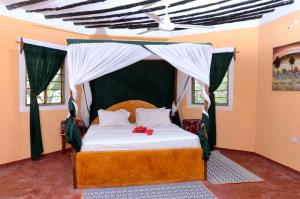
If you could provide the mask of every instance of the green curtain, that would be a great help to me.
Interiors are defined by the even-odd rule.
[[[201,157],[205,160],[208,160],[210,155],[211,155],[210,145],[208,140],[207,137],[206,133],[209,132],[209,117],[206,115],[202,113],[202,118],[203,126],[199,129],[198,134],[200,141],[203,152],[203,157]]]
[[[31,155],[31,159],[37,159],[43,152],[43,147],[42,143],[40,122],[39,109],[37,98],[38,95],[45,90],[58,71],[61,67],[64,62],[66,52],[64,51],[33,45],[25,43],[23,48],[25,53],[26,65],[31,91],[30,94],[30,133]]]
[[[211,102],[211,104],[208,111],[209,115],[209,127],[208,140],[210,147],[210,149],[213,149],[216,144],[216,123],[215,102],[215,97],[214,93],[220,85],[221,84],[230,64],[234,54],[233,52],[230,52],[226,53],[215,53],[212,55],[212,59],[210,71],[210,78],[209,95]]]
[[[174,100],[174,80],[176,69],[167,62],[162,60],[143,60],[124,68],[91,81],[90,83],[92,95],[92,103],[90,109],[90,121],[93,121],[97,114],[97,112],[100,108],[105,109],[117,103],[124,101],[133,99],[146,101],[153,104],[158,107],[164,107],[171,108]]]
[[[68,109],[69,107],[70,114],[66,121],[65,131],[66,133],[67,142],[73,146],[73,147],[77,152],[80,151],[82,143],[81,137],[81,133],[79,127],[74,123],[74,119],[76,116],[76,110],[71,98],[70,98],[68,102]]]

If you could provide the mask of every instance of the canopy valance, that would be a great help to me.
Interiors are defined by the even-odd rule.
[[[69,45],[73,44],[88,43],[115,43],[139,45],[143,46],[144,45],[163,45],[176,44],[187,43],[185,42],[162,42],[144,41],[132,41],[114,40],[94,40],[76,39],[67,39],[67,44]],[[203,44],[212,45],[211,43],[192,43],[195,44]]]

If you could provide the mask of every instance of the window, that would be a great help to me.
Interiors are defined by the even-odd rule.
[[[223,81],[215,92],[215,99],[216,105],[221,106],[228,106],[229,104],[229,83],[228,81],[229,77],[229,73],[227,72],[224,77]],[[200,85],[193,77],[192,80],[192,97],[191,95],[192,104],[203,104],[204,102],[204,100],[202,90],[202,85]]]
[[[37,96],[37,98],[39,105],[53,105],[64,104],[64,77],[63,68],[65,67],[62,67],[57,73],[49,84],[46,90],[41,93]],[[26,74],[26,98],[25,96],[26,101],[26,105],[29,106],[30,104],[30,86],[27,72]]]
[[[66,93],[69,93],[69,88],[66,84],[68,81],[68,77],[66,73],[66,67],[62,66],[53,79],[49,84],[46,90],[41,93],[37,98],[40,106],[39,109],[40,111],[59,110],[68,109],[66,97],[65,98]],[[30,108],[30,87],[28,78],[26,70],[26,64],[24,52],[19,55],[19,93],[20,91],[19,98],[19,108],[20,112],[29,112]],[[63,46],[46,42],[29,39],[23,38],[24,43],[29,43],[35,45],[43,46],[56,49],[66,50],[66,46]]]

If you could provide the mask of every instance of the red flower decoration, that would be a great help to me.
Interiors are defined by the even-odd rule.
[[[146,132],[146,135],[151,136],[153,133],[153,129],[148,128]]]
[[[135,127],[132,131],[132,133],[145,133],[147,135],[151,136],[153,133],[153,129],[148,128],[143,126],[139,126]]]
[[[138,126],[136,127],[131,131],[134,133],[146,133],[147,129],[147,127],[142,126]]]

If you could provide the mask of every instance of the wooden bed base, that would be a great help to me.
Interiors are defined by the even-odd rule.
[[[205,164],[206,164],[202,158],[202,149],[189,148],[187,149],[174,149],[127,151],[94,152],[72,152],[73,166],[74,188],[110,187],[121,186],[127,186],[164,183],[205,180]]]
[[[183,149],[168,149],[121,151],[77,152],[73,151],[72,155],[74,184],[74,188],[106,187],[140,185],[176,182],[202,180],[206,177],[205,175],[206,171],[205,167],[206,163],[202,158],[202,148],[185,148]],[[136,118],[135,113],[137,108],[156,108],[155,106],[147,102],[139,100],[130,100],[121,102],[110,107],[106,110],[113,111],[121,109],[125,109],[131,113],[129,119],[130,123],[134,123]],[[91,124],[99,124],[99,119],[98,116]]]

